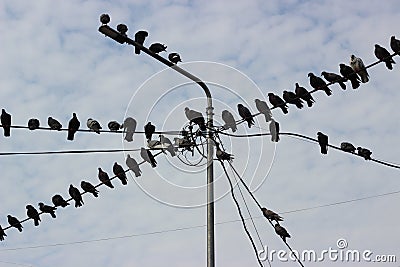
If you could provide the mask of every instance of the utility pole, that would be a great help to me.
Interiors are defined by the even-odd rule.
[[[107,14],[102,14],[99,20],[104,24],[98,28],[99,32],[100,32],[121,44],[125,43],[140,48],[140,50],[183,75],[195,82],[204,90],[207,98],[207,106],[206,110],[207,118],[207,161],[207,267],[215,267],[215,255],[214,222],[214,183],[213,162],[214,146],[212,138],[213,120],[213,114],[212,97],[209,89],[203,81],[170,61],[153,52],[147,48],[131,39],[125,34],[127,30],[126,25],[121,24],[123,29],[126,29],[125,32],[119,32],[106,25],[111,20]]]

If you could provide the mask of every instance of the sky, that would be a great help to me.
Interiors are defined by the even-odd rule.
[[[167,51],[159,54],[167,58],[169,52],[178,52],[182,59],[181,66],[206,82],[213,96],[215,125],[221,125],[221,111],[227,108],[239,119],[236,104],[242,103],[255,113],[254,98],[266,99],[269,91],[282,96],[283,89],[293,91],[296,82],[310,90],[307,73],[338,72],[340,63],[348,64],[351,53],[361,57],[366,65],[375,62],[374,43],[390,50],[390,36],[400,37],[398,25],[400,12],[398,1],[256,1],[113,1],[87,0],[56,1],[44,0],[36,1],[4,0],[0,2],[0,50],[0,106],[12,115],[13,125],[27,125],[29,118],[38,118],[45,127],[49,116],[56,118],[66,127],[74,111],[85,130],[87,118],[95,118],[106,129],[110,120],[122,121],[129,116],[136,119],[140,131],[149,120],[160,130],[180,130],[188,123],[183,112],[186,106],[206,114],[205,94],[197,85],[143,53],[135,55],[131,46],[118,44],[98,32],[100,14],[107,13],[112,17],[109,26],[115,28],[121,22],[128,26],[128,36],[133,37],[137,30],[149,31],[145,46],[159,42],[167,45]],[[40,226],[36,228],[31,221],[26,222],[22,233],[9,228],[5,241],[0,242],[0,266],[206,266],[206,177],[204,160],[197,166],[186,166],[176,157],[161,154],[157,157],[158,165],[154,170],[147,164],[141,165],[142,177],[136,178],[130,174],[127,187],[113,179],[114,189],[100,187],[99,198],[84,194],[84,207],[58,208],[56,220],[44,213]],[[398,193],[326,207],[307,209],[312,207],[400,191],[398,171],[330,148],[327,155],[320,155],[318,144],[283,135],[276,145],[269,137],[235,138],[220,136],[225,148],[235,156],[233,163],[262,205],[282,214],[284,226],[292,236],[287,242],[297,251],[338,249],[337,240],[346,239],[346,250],[371,251],[374,255],[395,255],[400,262]],[[374,158],[399,164],[398,143],[400,115],[395,104],[400,101],[400,56],[391,72],[382,63],[368,70],[371,80],[354,91],[348,83],[346,91],[332,84],[332,95],[328,97],[321,91],[314,94],[315,106],[300,109],[290,105],[287,116],[277,109],[272,112],[282,131],[297,133],[315,138],[318,130],[328,135],[330,144],[339,146],[344,140],[370,149]],[[1,156],[0,226],[7,227],[7,214],[26,219],[26,204],[49,203],[56,192],[67,198],[69,184],[79,185],[83,179],[98,184],[97,167],[111,174],[114,161],[124,166],[126,154],[122,153]],[[257,266],[257,261],[229,192],[229,185],[219,163],[215,161],[215,228],[216,266]],[[133,142],[127,143],[120,134],[78,132],[73,142],[66,141],[66,132],[12,129],[10,138],[0,137],[0,152],[47,151],[95,149],[139,149],[146,145],[144,136],[137,134]],[[267,245],[269,251],[288,250],[242,187],[243,194],[256,228],[245,220],[259,250]],[[259,116],[251,130],[241,123],[237,134],[268,132],[268,124]],[[365,262],[326,261],[320,262],[304,261],[304,266],[365,266]],[[292,266],[297,263],[281,261],[274,257],[270,266]],[[249,217],[237,186],[235,192],[245,217]],[[187,159],[194,164],[202,159],[197,155],[186,154]],[[368,263],[372,266],[398,266],[398,263]],[[138,161],[142,160],[138,152],[129,152]]]

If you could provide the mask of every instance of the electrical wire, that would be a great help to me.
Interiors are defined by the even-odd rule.
[[[234,188],[228,174],[223,162],[221,160],[220,162],[222,167],[225,173],[225,175],[228,181],[230,186],[230,190],[232,197],[233,200],[236,206],[240,217],[242,222],[243,227],[251,243],[256,256],[258,262],[261,267],[263,267],[263,265],[258,255],[258,251],[253,239],[252,238],[250,233],[247,228],[244,218],[241,211],[240,206],[234,194]]]
[[[247,134],[242,135],[236,134],[232,134],[217,130],[216,133],[232,137],[244,138],[251,137],[256,137],[269,136],[272,134],[268,133]],[[298,137],[302,139],[308,140],[318,144],[318,140],[314,138],[300,134],[296,133],[286,132],[281,132],[283,133],[279,133],[279,135],[294,137]],[[398,164],[389,163],[385,161],[370,157],[372,158],[368,160],[383,165],[393,168],[400,169],[400,165]],[[345,153],[351,154],[358,157],[365,158],[357,153],[344,151],[341,148],[331,144],[328,144],[327,146]]]
[[[37,155],[58,154],[77,154],[98,153],[106,153],[127,152],[131,152],[140,151],[140,149],[100,149],[96,150],[72,150],[52,151],[46,151],[26,152],[0,152],[0,156],[4,156],[23,155]]]

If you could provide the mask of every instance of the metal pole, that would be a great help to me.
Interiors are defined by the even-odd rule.
[[[207,190],[207,267],[215,267],[215,255],[214,222],[214,186],[213,182],[214,178],[213,167],[214,144],[212,139],[213,117],[213,112],[212,99],[210,91],[206,84],[197,77],[179,67],[175,64],[153,52],[126,36],[121,34],[107,25],[102,25],[99,29],[100,32],[122,44],[126,43],[142,49],[140,50],[161,62],[195,82],[204,90],[207,98],[207,107],[206,111],[207,117]]]

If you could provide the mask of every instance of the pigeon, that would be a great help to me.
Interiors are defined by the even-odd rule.
[[[152,51],[152,52],[157,54],[161,52],[166,51],[167,46],[163,44],[159,43],[154,43],[150,45],[149,50]]]
[[[318,132],[317,135],[318,142],[320,146],[321,150],[322,155],[323,154],[327,154],[327,152],[328,146],[327,148],[328,142],[328,136],[322,133],[323,132]]]
[[[137,123],[136,120],[130,117],[127,117],[124,121],[123,126],[125,134],[126,132],[125,139],[128,142],[132,142],[133,140],[133,135],[135,132]]]
[[[56,208],[57,207],[60,206],[64,208],[69,205],[70,205],[61,195],[57,194],[52,197],[52,202]]]
[[[344,76],[345,80],[345,81],[350,80],[353,89],[357,89],[360,85],[359,79],[357,75],[351,67],[345,64],[341,63],[339,66],[340,70],[340,73]]]
[[[271,136],[271,141],[274,142],[278,142],[280,140],[279,133],[279,123],[277,122],[273,119],[271,119],[271,121],[269,125],[270,132]]]
[[[389,70],[392,70],[393,68],[392,64],[395,64],[395,62],[388,51],[383,47],[377,44],[375,44],[375,48],[374,52],[376,57],[380,60],[384,62],[385,62],[386,66]]]
[[[255,102],[257,110],[261,113],[264,114],[265,120],[267,122],[269,122],[272,118],[272,114],[270,109],[267,103],[266,102],[259,99],[255,99]]]
[[[26,207],[27,211],[27,216],[32,219],[34,220],[34,224],[35,226],[39,226],[39,221],[41,221],[38,211],[31,205],[27,205]]]
[[[313,103],[315,102],[313,98],[309,92],[303,87],[299,86],[298,82],[297,84],[296,82],[295,87],[296,85],[295,90],[296,95],[302,99],[307,102],[308,107],[312,107]]]
[[[70,141],[74,140],[74,136],[76,132],[79,128],[80,127],[80,123],[76,115],[76,113],[73,113],[73,118],[69,121],[68,130],[68,135],[67,140],[71,140]]]
[[[342,142],[340,147],[341,149],[342,150],[346,152],[348,152],[355,153],[356,149],[355,146],[348,142]]]
[[[139,166],[136,160],[129,155],[127,155],[126,164],[131,171],[134,172],[136,178],[137,177],[141,176],[141,171]]]
[[[93,197],[98,197],[98,195],[99,191],[90,183],[85,181],[81,181],[81,185],[80,183],[82,190],[85,190],[83,191],[91,193],[95,196]]]
[[[368,149],[360,147],[357,147],[358,156],[359,155],[363,157],[364,157],[365,160],[370,160],[371,158],[372,152]]]
[[[4,230],[1,226],[0,224],[0,241],[4,241],[4,237],[8,235],[6,234],[5,234]]]
[[[50,206],[46,205],[41,202],[39,204],[38,202],[39,208],[39,210],[44,213],[48,213],[50,214],[52,218],[56,218],[55,210],[57,210],[57,208],[55,207]]]
[[[23,227],[20,222],[17,218],[10,215],[7,215],[8,221],[9,225],[16,228],[20,231],[18,232],[22,232]]]
[[[103,26],[104,25],[105,25],[109,23],[110,21],[110,16],[107,14],[103,14],[100,16],[100,20]]]
[[[182,62],[182,61],[179,54],[177,53],[170,53],[168,56],[168,58],[172,63],[177,64],[178,62]]]
[[[276,223],[274,227],[275,228],[275,232],[282,238],[285,243],[286,243],[286,238],[290,238],[291,237],[290,235],[285,228],[279,225],[279,223]]]
[[[39,120],[35,118],[32,118],[28,120],[28,129],[30,130],[34,130],[39,128],[40,124]]]
[[[321,78],[316,76],[312,73],[311,72],[308,74],[309,80],[309,82],[312,87],[316,90],[324,90],[327,96],[329,96],[333,93],[332,92],[327,85],[327,83]]]
[[[135,33],[135,42],[136,42],[143,46],[144,42],[146,38],[147,36],[148,38],[148,32],[143,30],[141,30]],[[141,50],[139,47],[135,46],[135,54],[140,54],[140,50]]]
[[[114,131],[115,132],[122,128],[122,124],[121,126],[117,121],[111,121],[108,123],[108,127],[110,131]]]
[[[115,188],[114,187],[112,184],[110,179],[109,178],[108,174],[105,172],[99,167],[98,170],[98,177],[101,182],[107,186],[111,188]]]
[[[162,148],[161,142],[158,140],[148,140],[147,142],[147,146],[151,149],[158,149]]]
[[[216,142],[216,156],[218,160],[223,161],[225,160],[231,162],[233,161],[234,157],[233,155],[221,150],[219,145],[220,144]]]
[[[283,93],[283,100],[290,104],[292,104],[296,105],[297,108],[302,109],[303,107],[303,103],[301,99],[294,93],[289,91],[284,90]]]
[[[48,117],[48,125],[52,130],[56,130],[60,131],[62,127],[62,124],[57,120],[51,117]]]
[[[102,128],[97,120],[95,120],[91,118],[90,117],[87,121],[87,127],[91,130],[89,131],[93,131],[97,133],[98,134],[100,134],[100,129],[102,129]]]
[[[322,71],[321,74],[325,79],[326,80],[331,83],[338,83],[343,90],[346,90],[346,84],[344,83],[345,79],[341,76],[335,73],[328,72]]]
[[[279,96],[272,93],[268,93],[268,97],[269,101],[273,106],[275,108],[280,107],[284,114],[286,114],[288,113],[288,106],[286,104]]]
[[[11,122],[11,114],[7,113],[4,108],[3,110],[2,108],[2,112],[0,116],[0,120],[4,131],[4,135],[5,137],[9,137],[10,136]]]
[[[80,207],[84,204],[81,193],[80,193],[79,189],[75,187],[71,184],[70,183],[69,192],[69,193],[73,200],[74,199],[76,208]]]
[[[113,166],[113,171],[114,175],[116,175],[121,181],[123,185],[127,185],[127,181],[128,181],[126,174],[122,166],[115,162]]]
[[[203,131],[207,130],[206,129],[205,121],[203,116],[200,112],[193,110],[192,110],[187,107],[185,107],[185,114],[191,125],[191,123],[193,123],[199,125],[200,129]]]
[[[156,127],[155,126],[150,123],[152,122],[149,122],[144,126],[145,136],[148,141],[152,139],[152,136],[155,131]]]
[[[254,120],[252,115],[249,109],[241,104],[238,104],[237,106],[239,115],[240,115],[243,120],[247,121],[249,129],[252,125],[254,125]]]
[[[141,150],[140,154],[143,159],[144,160],[149,163],[151,164],[152,168],[155,168],[157,165],[157,163],[154,157],[150,151],[145,149],[145,148],[142,147]]]
[[[195,144],[188,139],[188,137],[185,137],[181,138],[175,137],[174,139],[174,143],[176,147],[180,148],[184,148],[189,151],[193,151],[192,148]]]
[[[126,25],[124,24],[118,24],[117,27],[117,31],[122,35],[126,37],[127,36],[126,32],[127,34],[128,29]]]
[[[273,221],[273,220],[277,222],[278,223],[279,221],[283,221],[283,218],[279,215],[273,211],[268,209],[264,207],[262,208],[261,209],[261,210],[263,214],[268,220]]]
[[[223,120],[225,124],[224,124],[223,128],[227,130],[230,129],[233,131],[231,132],[236,132],[237,128],[237,126],[234,118],[232,114],[227,110],[223,110],[222,113],[222,120]]]
[[[176,156],[176,155],[173,144],[172,144],[171,140],[163,135],[159,135],[161,144],[163,147],[167,147],[166,149],[170,154],[172,157]]]
[[[395,36],[391,36],[390,46],[393,51],[394,52],[399,55],[400,55],[400,40],[396,39]]]
[[[350,60],[350,65],[351,67],[357,74],[361,79],[361,83],[365,83],[369,81],[369,75],[361,58],[354,56],[356,55],[351,55]]]

